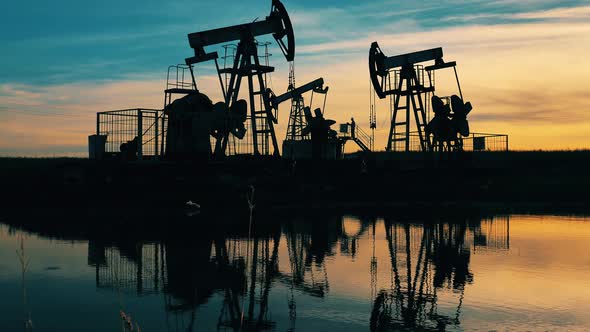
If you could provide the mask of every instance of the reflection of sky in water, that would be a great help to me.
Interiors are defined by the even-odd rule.
[[[416,324],[434,328],[437,320],[446,322],[449,330],[478,328],[482,330],[504,328],[544,330],[549,329],[590,329],[590,281],[587,277],[590,272],[590,223],[580,218],[525,216],[514,216],[468,223],[471,227],[450,224],[410,225],[389,223],[381,219],[362,222],[355,217],[334,218],[321,225],[300,221],[283,224],[280,238],[271,233],[255,241],[228,239],[221,241],[198,240],[192,243],[102,244],[98,242],[51,240],[24,233],[26,255],[30,258],[30,268],[27,274],[27,299],[36,331],[71,330],[106,331],[120,328],[118,313],[120,306],[139,323],[143,331],[182,330],[192,323],[196,330],[216,329],[219,320],[230,322],[232,315],[239,318],[239,308],[245,307],[245,316],[270,323],[278,330],[311,329],[367,330],[376,298],[391,304],[386,315],[386,306],[372,313],[375,318],[381,313],[380,325],[395,324],[397,294],[405,295],[402,307],[407,311],[409,298],[406,234],[410,236],[410,284],[416,285],[413,299],[424,304],[424,311],[416,310]],[[21,330],[23,314],[19,264],[16,254],[20,232],[11,232],[7,226],[0,226],[0,324],[2,331]],[[254,292],[250,294],[253,257],[244,254],[258,251]],[[395,269],[401,292],[396,294]],[[459,245],[443,246],[459,239]],[[392,251],[398,259],[393,267]],[[277,237],[276,256],[272,255]],[[423,295],[421,301],[418,295],[421,286]],[[261,306],[268,309],[260,315]]]

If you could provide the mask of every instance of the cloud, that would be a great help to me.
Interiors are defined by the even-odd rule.
[[[496,48],[509,48],[537,44],[541,42],[560,40],[561,41],[570,41],[586,37],[590,32],[590,24],[571,24],[565,23],[561,24],[549,23],[531,23],[529,24],[508,24],[492,26],[482,26],[478,25],[406,33],[373,34],[360,38],[333,42],[319,43],[312,45],[304,45],[298,49],[298,53],[332,53],[349,50],[368,53],[368,48],[373,41],[378,41],[382,48],[395,48],[397,53],[404,51],[443,45],[447,48],[469,47],[474,48],[483,47]]]
[[[560,19],[558,20],[566,19],[570,20],[575,19],[584,19],[590,17],[590,6],[579,6],[577,7],[567,7],[557,8],[539,11],[520,13],[512,15],[512,18],[517,19],[541,19],[545,20],[550,19]]]
[[[554,4],[558,5],[563,2],[559,0],[495,0],[489,1],[485,0],[480,2],[484,5],[489,6],[504,6],[513,7],[515,6],[520,7],[529,8],[536,5],[549,5]]]
[[[339,57],[330,58],[330,64],[307,63],[298,67],[307,73],[320,73],[332,88],[328,100],[328,115],[339,121],[346,121],[352,114],[362,128],[368,128],[368,82],[367,55],[370,42],[377,40],[386,54],[391,55],[443,45],[446,60],[457,60],[459,75],[464,94],[476,107],[470,117],[472,129],[481,132],[497,132],[510,134],[512,148],[582,148],[590,146],[590,138],[582,132],[590,132],[590,96],[587,91],[590,81],[590,70],[585,55],[590,52],[590,24],[583,22],[553,22],[484,26],[476,25],[443,29],[427,32],[416,32],[373,36],[346,41],[325,43],[303,47],[303,51],[314,60],[322,58],[322,54],[347,54]],[[377,146],[385,146],[389,119],[387,100],[378,100],[377,105]],[[454,76],[445,81],[442,73],[437,73],[437,90],[443,95],[458,93],[452,89]]]
[[[166,83],[161,79],[146,79],[141,77],[134,80],[116,81],[92,83],[77,83],[38,87],[33,85],[17,84],[0,84],[0,155],[19,155],[16,151],[43,151],[51,151],[50,147],[54,145],[53,154],[68,155],[76,151],[83,154],[87,151],[87,136],[95,132],[97,112],[134,108],[161,109],[163,105],[163,91]],[[215,100],[222,99],[217,76],[203,76],[198,79],[199,87]]]
[[[590,116],[587,115],[587,111],[590,107],[590,95],[585,88],[565,92],[551,91],[539,91],[522,88],[504,89],[495,87],[485,89],[486,93],[479,96],[477,102],[480,107],[497,110],[485,114],[473,113],[472,121],[483,121],[508,122],[514,124],[553,124],[558,126],[564,124],[583,124],[590,125]]]
[[[467,20],[470,25],[426,28],[424,19],[417,19],[409,11],[403,20],[369,25],[362,21],[367,15],[388,16],[388,12],[360,8],[358,13],[328,8],[316,12],[299,11],[295,6],[292,16],[298,36],[306,37],[297,47],[297,81],[299,85],[322,76],[331,90],[327,98],[326,117],[345,123],[352,115],[362,129],[368,129],[369,85],[367,54],[371,42],[377,41],[388,56],[443,45],[446,60],[457,60],[464,95],[476,106],[470,120],[475,131],[505,132],[511,135],[511,145],[518,148],[561,147],[589,147],[590,139],[585,133],[590,132],[589,94],[585,91],[590,84],[590,69],[585,55],[590,52],[590,25],[584,18],[590,14],[590,7],[582,6],[579,10],[560,8],[514,13],[481,13],[491,18],[495,15],[510,15],[516,22],[489,25],[473,24],[479,19]],[[54,75],[64,75],[54,84],[25,84],[19,81],[0,83],[0,153],[16,145],[24,151],[45,150],[52,144],[66,152],[74,148],[85,152],[87,135],[94,131],[96,111],[141,107],[162,108],[163,76],[150,69],[138,70],[140,61],[134,57],[112,57],[91,60],[90,65],[74,65],[72,70],[60,63],[53,64]],[[222,99],[217,76],[211,76],[211,62],[198,66],[198,87],[216,101]],[[387,100],[377,102],[378,127],[376,132],[378,148],[385,146],[389,117]],[[278,94],[286,89],[287,67],[282,56],[277,52],[271,63],[277,67],[272,88]],[[280,111],[279,139],[284,136],[289,107],[285,102]],[[452,81],[446,82],[441,74],[437,79],[437,90],[442,94],[451,93]],[[109,76],[113,68],[121,68],[120,75]],[[186,44],[179,54],[189,54],[190,50]],[[96,71],[105,75],[96,80]],[[151,57],[164,56],[154,52]],[[428,13],[426,9],[415,14]],[[110,41],[106,32],[104,41]],[[524,24],[517,20],[530,20]],[[314,99],[315,107],[321,103]]]
[[[534,21],[546,22],[557,21],[563,21],[570,23],[586,20],[590,17],[590,6],[581,6],[579,7],[564,7],[542,10],[525,12],[509,13],[483,13],[449,16],[442,18],[443,21],[454,22],[468,22],[472,23],[476,21],[481,21],[494,22],[491,20],[504,20],[513,23],[519,23],[519,21],[529,22]]]
[[[444,21],[452,22],[454,21],[467,22],[471,22],[486,19],[506,19],[510,17],[511,16],[507,14],[491,13],[481,13],[477,14],[460,15],[454,16],[448,16],[441,19]]]

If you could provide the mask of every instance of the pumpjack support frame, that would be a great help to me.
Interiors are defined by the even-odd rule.
[[[188,34],[189,44],[194,50],[194,56],[186,59],[186,64],[190,67],[194,83],[194,75],[191,65],[214,59],[226,105],[230,108],[237,102],[241,85],[242,79],[246,78],[248,82],[250,112],[249,116],[254,155],[269,154],[268,138],[272,139],[273,155],[280,156],[274,125],[278,122],[272,111],[269,98],[266,93],[266,83],[263,75],[274,71],[274,67],[260,64],[257,47],[256,36],[271,34],[278,44],[287,61],[293,61],[295,54],[295,42],[293,28],[288,14],[283,4],[278,0],[272,0],[271,12],[264,20],[222,28]],[[232,68],[219,69],[217,52],[207,53],[204,47],[217,44],[230,42],[239,40]],[[216,151],[217,156],[225,155],[229,138],[229,132],[216,144],[222,147]],[[230,80],[226,90],[222,78],[222,74],[230,74]],[[256,96],[261,98],[261,109],[257,109]]]

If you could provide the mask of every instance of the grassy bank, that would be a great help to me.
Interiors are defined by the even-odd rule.
[[[490,152],[468,153],[459,156],[379,153],[349,155],[344,161],[291,163],[284,160],[211,162],[207,164],[146,162],[140,163],[100,162],[75,158],[0,158],[0,182],[6,195],[0,204],[5,207],[47,206],[82,207],[97,209],[128,208],[141,206],[147,209],[180,206],[189,199],[215,209],[246,209],[245,194],[251,184],[256,187],[257,206],[269,209],[309,208],[314,209],[330,208],[375,209],[382,207],[394,209],[413,206],[498,205],[508,209],[528,206],[545,209],[560,208],[582,209],[590,204],[590,151],[525,151],[519,152]]]

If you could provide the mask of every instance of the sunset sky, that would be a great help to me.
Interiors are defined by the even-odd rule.
[[[463,94],[475,106],[469,120],[473,132],[509,133],[511,149],[561,149],[590,148],[590,66],[587,62],[590,51],[590,1],[513,0],[469,1],[442,0],[414,2],[409,1],[283,0],[294,24],[296,43],[296,74],[299,85],[322,76],[329,87],[326,116],[343,123],[354,117],[361,128],[368,129],[369,87],[367,56],[370,43],[377,40],[387,56],[434,47],[443,47],[446,61],[457,61]],[[270,0],[226,1],[222,7],[219,1],[180,0],[162,1],[56,1],[22,1],[3,4],[0,21],[0,155],[83,155],[87,150],[87,136],[95,131],[95,112],[128,108],[162,108],[166,68],[193,54],[187,39],[188,33],[263,19],[269,12]],[[210,62],[198,66],[199,88],[216,102],[220,100],[221,91],[214,75],[214,63]],[[272,78],[272,88],[277,93],[287,90],[288,65],[273,42],[271,62],[277,69]],[[386,100],[377,104],[377,149],[383,149],[386,143],[389,117]],[[283,140],[288,116],[288,105],[284,104],[280,111],[278,139]]]

